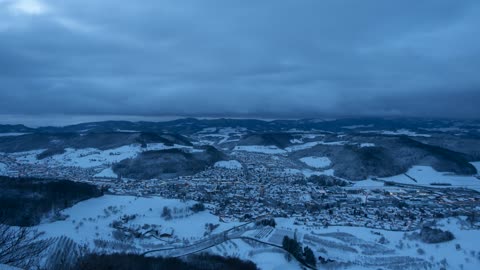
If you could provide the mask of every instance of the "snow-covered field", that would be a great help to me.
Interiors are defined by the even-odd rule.
[[[212,248],[208,250],[209,252],[223,256],[233,256],[245,260],[249,260],[255,263],[262,270],[298,270],[302,269],[297,261],[287,261],[285,254],[282,250],[268,247],[255,247],[241,240],[233,240]]]
[[[29,133],[0,133],[0,137],[16,136],[20,136],[28,134]]]
[[[113,172],[112,168],[108,168],[101,171],[101,172],[95,175],[94,176],[94,177],[103,178],[116,178],[119,176]]]
[[[321,227],[296,225],[293,218],[276,218],[277,226],[275,230],[263,238],[259,238],[264,242],[280,244],[285,234],[292,237],[295,233],[299,241],[313,249],[316,255],[337,261],[325,266],[319,265],[319,269],[355,270],[376,269],[438,269],[442,268],[456,270],[477,270],[480,266],[480,249],[472,239],[479,239],[480,231],[470,229],[466,224],[465,217],[441,219],[435,227],[452,232],[456,238],[452,241],[436,244],[427,244],[414,237],[412,232],[405,232],[371,229],[362,227],[340,226]],[[240,240],[233,240],[212,248],[208,251],[224,256],[233,256],[255,262],[262,269],[269,270],[286,269],[302,269],[295,261],[288,262],[281,250],[268,246],[244,242]],[[244,234],[252,237],[264,229],[259,229],[255,231],[250,231]]]
[[[477,170],[477,175],[480,175],[480,162],[471,162],[471,163]]]
[[[398,183],[407,184],[426,186],[432,187],[432,184],[446,184],[444,185],[433,185],[436,187],[463,187],[472,189],[480,191],[480,180],[473,176],[462,176],[451,173],[438,172],[431,167],[427,166],[415,166],[408,170],[406,174],[415,179],[417,182],[408,177],[404,174],[391,177],[383,178],[384,180]]]
[[[332,169],[325,170],[321,171],[317,171],[308,169],[301,169],[303,170],[295,169],[288,168],[283,171],[287,174],[295,175],[296,174],[302,174],[306,177],[310,177],[314,175],[318,175],[317,176],[321,175],[334,176],[334,170]]]
[[[233,169],[242,169],[242,167],[241,163],[236,160],[230,160],[228,161],[220,161],[216,163],[215,163],[214,167],[220,168]]]
[[[361,143],[360,146],[362,148],[369,147],[373,147],[377,146],[373,143]]]
[[[291,146],[284,149],[288,152],[294,152],[312,148],[313,147],[319,145],[344,145],[348,143],[347,141],[338,141],[328,142],[320,141],[317,141],[313,142],[309,142],[304,144]]]
[[[64,220],[51,223],[47,223],[37,226],[38,230],[45,231],[45,237],[55,237],[64,235],[69,237],[79,244],[85,244],[92,248],[95,248],[94,239],[114,240],[112,236],[114,229],[109,226],[113,221],[118,220],[125,215],[138,215],[136,219],[132,220],[129,225],[136,225],[143,226],[144,224],[155,225],[160,225],[162,230],[169,231],[173,229],[173,233],[176,238],[181,239],[193,240],[202,238],[205,232],[205,224],[209,223],[216,224],[220,224],[218,231],[226,230],[234,226],[238,226],[240,223],[220,223],[218,217],[211,214],[206,211],[198,213],[193,213],[183,214],[179,217],[168,220],[162,217],[162,211],[165,206],[171,209],[183,210],[187,209],[195,203],[193,202],[181,202],[178,200],[166,199],[159,197],[144,197],[122,196],[107,195],[97,198],[81,202],[68,209],[61,212],[69,217]],[[140,242],[133,243],[140,247]]]
[[[4,175],[6,173],[7,169],[7,165],[3,163],[0,163],[0,175]]]
[[[308,142],[303,144],[291,146],[286,148],[285,150],[289,152],[291,152],[303,150],[311,148],[319,144],[318,142]]]
[[[424,269],[423,265],[429,264],[432,269],[439,269],[444,265],[453,270],[477,270],[480,266],[480,248],[473,239],[480,239],[480,230],[470,230],[464,217],[439,220],[437,227],[451,231],[455,236],[454,241],[438,244],[426,244],[401,232],[345,226],[337,226],[323,227],[299,225],[294,218],[276,218],[277,228],[262,235],[263,228],[247,230],[242,236],[255,237],[272,244],[281,244],[284,235],[293,236],[295,231],[299,241],[312,248],[317,256],[321,256],[338,261],[327,269],[346,269],[350,270],[367,269]],[[62,213],[69,216],[65,220],[42,224],[36,227],[46,233],[44,237],[68,236],[78,243],[86,245],[94,250],[96,238],[112,242],[114,229],[109,225],[127,215],[138,215],[127,224],[132,227],[141,227],[145,224],[156,225],[162,231],[172,232],[179,246],[202,239],[206,230],[205,223],[220,224],[214,232],[218,233],[242,224],[233,222],[227,223],[220,222],[218,217],[205,211],[198,213],[181,211],[189,208],[194,202],[185,202],[157,197],[145,198],[108,195],[79,203]],[[207,251],[224,256],[232,256],[254,261],[262,270],[291,270],[302,269],[296,261],[287,262],[284,252],[275,247],[247,242],[236,238],[213,247]],[[148,250],[163,241],[152,239],[127,241],[139,250]],[[169,220],[162,217],[162,210],[164,206],[177,210],[180,214]]]
[[[320,145],[344,145],[348,143],[347,141],[337,141],[329,142],[319,141],[311,142],[300,144],[295,145],[282,149],[276,146],[264,146],[260,145],[242,146],[236,146],[233,151],[241,151],[261,153],[270,154],[285,154],[289,152],[294,152],[309,149],[315,146]]]
[[[285,150],[281,149],[276,146],[268,146],[256,145],[252,145],[250,146],[236,146],[234,149],[234,151],[238,151],[253,152],[257,153],[274,154],[285,154],[286,152]]]
[[[246,128],[219,128],[213,127],[211,128],[206,128],[201,131],[197,133],[197,141],[193,142],[194,144],[199,145],[219,145],[227,143],[239,141],[241,137],[245,134]]]
[[[317,157],[311,156],[313,157],[305,157],[300,159],[300,161],[301,161],[307,165],[314,168],[325,168],[331,165],[331,160],[327,157]]]
[[[371,229],[360,227],[336,226],[314,228],[293,224],[293,219],[277,219],[277,229],[282,227],[292,230],[296,230],[303,238],[303,242],[313,248],[317,255],[327,257],[348,264],[344,266],[332,267],[327,269],[347,269],[351,270],[364,269],[425,269],[420,266],[424,260],[433,266],[427,269],[440,269],[446,263],[446,269],[459,270],[475,270],[480,269],[480,248],[474,239],[480,239],[480,231],[467,229],[465,217],[442,219],[437,225],[440,229],[451,231],[455,237],[453,241],[437,244],[427,244],[415,239],[406,237],[406,233],[401,232]],[[381,244],[382,235],[386,241]],[[418,250],[422,250],[425,254],[420,254]],[[308,238],[304,235],[314,236]],[[456,248],[458,243],[460,249]]]
[[[361,181],[356,181],[353,186],[359,188],[363,188],[374,187],[372,188],[379,187],[383,187],[384,185],[384,183],[380,181],[376,181],[369,179]]]
[[[128,158],[133,158],[143,151],[158,150],[177,148],[185,149],[192,152],[201,151],[188,146],[179,145],[167,146],[161,143],[156,143],[154,144],[148,144],[146,148],[142,148],[139,144],[128,145],[117,148],[106,150],[101,150],[93,148],[77,149],[67,148],[63,154],[59,154],[40,160],[36,158],[38,154],[42,153],[44,149],[25,152],[20,152],[12,154],[18,162],[30,164],[43,164],[54,167],[59,166],[89,168],[112,164]]]
[[[344,126],[341,128],[348,129],[352,129],[367,128],[372,128],[375,126],[372,124],[368,125],[356,125]]]
[[[395,131],[377,130],[363,131],[360,133],[378,133],[384,135],[393,135],[391,136],[403,135],[413,137],[431,137],[431,135],[427,134],[421,134],[405,129],[400,129]]]

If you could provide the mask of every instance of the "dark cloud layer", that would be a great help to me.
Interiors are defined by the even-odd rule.
[[[441,117],[480,117],[480,6],[480,1],[427,0],[423,1],[347,0],[254,0],[233,1],[217,0],[146,0],[142,1],[86,0],[0,0],[0,114],[57,114],[178,115],[214,115],[284,117],[306,117],[366,115],[387,115]]]

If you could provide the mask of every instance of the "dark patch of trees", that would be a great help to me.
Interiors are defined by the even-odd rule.
[[[450,231],[444,231],[440,229],[428,227],[429,226],[426,226],[421,229],[420,234],[420,238],[423,242],[431,244],[446,242],[450,241],[456,238],[454,236]]]
[[[256,222],[256,225],[259,226],[270,226],[274,228],[276,227],[276,222],[274,218],[269,218],[271,219],[264,219]]]
[[[17,226],[32,226],[38,224],[47,213],[56,213],[59,211],[72,206],[80,201],[104,195],[102,191],[93,185],[65,180],[40,179],[34,178],[13,178],[0,176],[0,219],[5,224]]]
[[[225,158],[224,154],[212,146],[203,147],[204,152],[192,153],[187,152],[181,149],[170,149],[154,151],[147,151],[143,152],[135,158],[123,160],[113,166],[114,172],[123,177],[138,179],[144,179],[161,178],[165,176],[171,177],[173,175],[179,176],[182,175],[192,175],[204,170],[217,162]]]
[[[205,228],[206,232],[205,230],[204,236],[210,235],[210,234],[220,226],[220,224],[216,224],[208,223],[206,225],[205,223]]]
[[[241,140],[241,145],[272,145],[276,146],[280,148],[284,148],[290,146],[291,144],[291,140],[294,139],[293,135],[288,133],[265,133],[261,134],[250,134]]]
[[[314,254],[312,250],[312,249],[305,245],[303,253],[304,257],[305,263],[309,265],[316,266],[316,259]]]
[[[282,242],[282,247],[290,254],[300,262],[310,266],[316,266],[316,259],[314,254],[312,250],[307,246],[306,245],[303,249],[302,246],[296,239],[292,239],[287,236],[285,236]]]
[[[252,261],[243,261],[237,258],[225,257],[205,254],[197,255],[193,255],[183,260],[176,258],[164,258],[144,257],[139,255],[129,254],[118,254],[106,255],[90,254],[80,259],[76,266],[70,270],[109,270],[113,269],[118,270],[176,270],[258,270],[257,266]]]
[[[169,208],[165,206],[162,211],[161,217],[162,217],[167,220],[171,220],[172,218],[172,210]]]
[[[347,186],[348,184],[348,182],[342,180],[335,177],[324,175],[314,175],[310,177],[309,176],[308,181],[320,186]]]
[[[36,156],[37,159],[40,160],[56,155],[58,155],[62,154],[66,152],[65,149],[60,147],[61,148],[51,148],[44,151]]]
[[[200,212],[205,211],[205,205],[202,203],[198,203],[194,204],[190,209],[194,212],[196,213]]]
[[[405,136],[402,136],[400,140],[407,145],[421,149],[427,152],[431,155],[436,157],[440,160],[431,166],[438,171],[451,171],[455,173],[460,174],[472,175],[477,173],[476,169],[473,165],[469,163],[471,157],[465,154],[457,152],[437,146],[426,144],[412,139]]]

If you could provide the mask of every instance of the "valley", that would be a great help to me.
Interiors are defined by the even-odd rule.
[[[466,239],[480,237],[480,134],[479,123],[434,121],[336,120],[322,122],[307,120],[266,122],[254,120],[206,120],[187,119],[161,123],[105,122],[63,127],[31,129],[28,133],[14,132],[10,126],[0,139],[0,174],[9,177],[29,177],[71,180],[97,187],[106,195],[83,201],[64,209],[54,209],[34,227],[45,234],[43,239],[59,239],[82,250],[87,249],[106,254],[128,252],[157,256],[182,257],[203,252],[254,261],[261,269],[299,269],[313,266],[287,256],[282,240],[287,236],[312,249],[319,269],[442,269],[477,269],[480,264],[480,250]],[[453,240],[432,244],[422,241],[419,235],[426,227],[449,231],[455,236]],[[75,260],[76,256],[63,254],[63,260]],[[263,225],[264,221],[274,219],[275,225]],[[455,129],[444,128],[454,125]]]

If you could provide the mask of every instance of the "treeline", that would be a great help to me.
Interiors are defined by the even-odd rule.
[[[348,182],[343,180],[336,177],[324,175],[314,175],[308,178],[308,182],[311,182],[319,186],[324,186],[328,187],[335,186],[346,186],[349,184]]]
[[[455,239],[455,236],[449,231],[444,231],[440,229],[428,227],[429,226],[424,226],[421,230],[419,235],[421,240],[422,241],[426,243],[433,244],[441,243],[450,241]]]
[[[275,219],[274,218],[270,218],[268,219],[263,219],[259,221],[258,220],[255,224],[258,226],[270,226],[274,228],[275,228],[277,224],[276,223]]]
[[[65,153],[66,151],[64,148],[60,147],[52,147],[54,148],[50,148],[46,150],[45,150],[41,153],[36,156],[37,159],[40,160],[50,157],[54,156],[55,155],[60,155]]]
[[[56,213],[59,211],[72,206],[80,201],[104,195],[102,191],[93,185],[65,180],[40,179],[34,178],[13,178],[0,176],[0,222],[8,225],[19,226],[30,226],[37,225],[46,214],[51,213]]]
[[[131,254],[120,254],[104,255],[92,254],[81,258],[71,270],[109,270],[113,269],[118,270],[196,270],[258,270],[257,266],[252,261],[243,261],[237,258],[227,257],[205,254],[189,256],[187,259],[183,260],[176,258],[161,258],[147,257]]]
[[[284,238],[282,242],[282,246],[289,254],[287,258],[290,260],[290,256],[292,256],[300,262],[305,264],[309,266],[315,267],[317,262],[314,254],[312,249],[310,247],[306,246],[302,248],[302,245],[295,239],[289,238],[288,236],[284,236]]]

